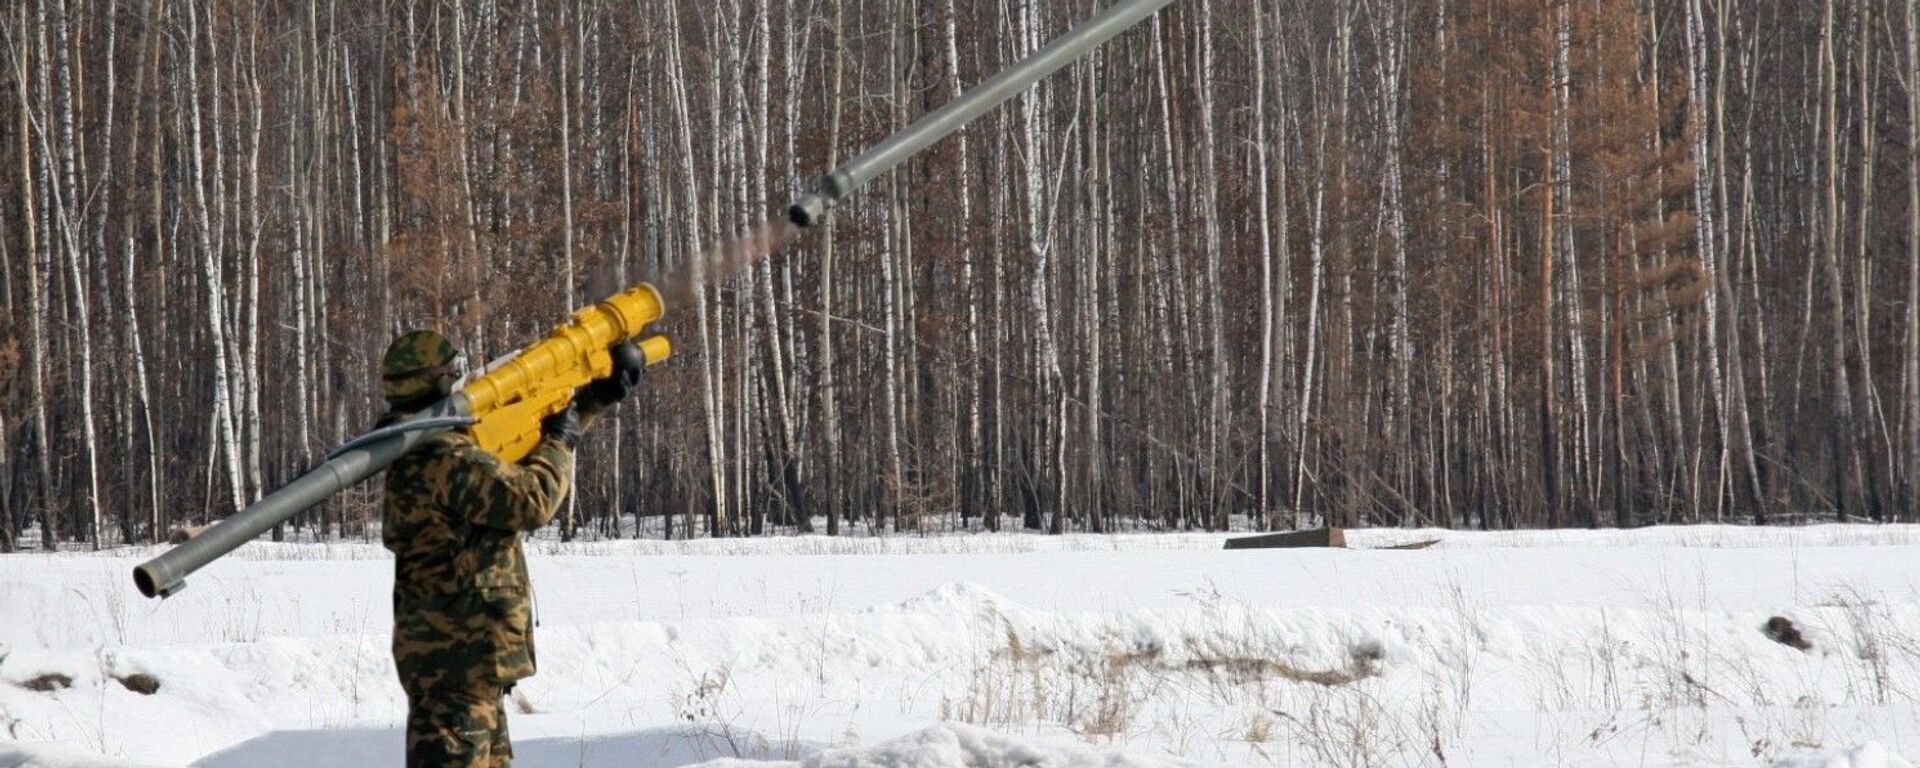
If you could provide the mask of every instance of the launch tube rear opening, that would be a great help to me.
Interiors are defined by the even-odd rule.
[[[141,565],[134,569],[134,580],[137,588],[145,597],[168,597],[177,592],[184,587],[184,582],[180,582],[170,585],[163,593],[160,589],[155,576],[147,565]]]
[[[156,591],[152,576],[144,567],[135,567],[133,576],[137,589],[145,596],[150,598],[156,596]]]
[[[325,501],[329,496],[385,468],[416,443],[451,426],[431,426],[419,430],[394,434],[343,452],[328,459],[244,509],[218,521],[181,544],[137,566],[133,574],[136,586],[146,597],[167,597],[183,589],[185,577],[298,513]],[[468,416],[464,397],[456,394],[427,408],[421,415],[425,418]]]

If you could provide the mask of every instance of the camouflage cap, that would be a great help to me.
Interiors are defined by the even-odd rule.
[[[459,352],[445,336],[433,330],[414,330],[400,336],[389,345],[382,360],[383,396],[390,403],[399,403],[431,395],[444,395],[459,374],[457,363]]]

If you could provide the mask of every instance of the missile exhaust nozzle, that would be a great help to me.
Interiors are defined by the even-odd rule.
[[[860,185],[845,169],[837,169],[822,177],[818,191],[804,195],[789,207],[787,212],[788,220],[797,227],[804,229],[816,226],[824,219],[828,209],[836,202]]]

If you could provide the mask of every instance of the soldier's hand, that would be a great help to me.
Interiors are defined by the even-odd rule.
[[[576,397],[576,401],[589,414],[596,414],[617,404],[637,387],[646,364],[644,354],[631,342],[624,342],[608,349],[612,360],[612,373],[607,377],[595,380],[586,385]]]
[[[545,418],[542,422],[542,433],[545,438],[555,440],[563,444],[567,449],[572,450],[576,448],[583,434],[584,429],[576,407],[570,404],[566,409]]]

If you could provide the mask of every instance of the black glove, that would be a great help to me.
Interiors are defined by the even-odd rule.
[[[595,380],[584,386],[576,396],[576,400],[587,413],[596,414],[617,404],[637,387],[646,363],[644,355],[636,346],[628,341],[609,348],[609,353],[612,360],[612,373],[607,377]]]
[[[580,441],[584,430],[576,406],[570,405],[563,410],[549,416],[542,420],[542,433],[545,438],[555,440],[561,443],[569,450],[575,449]]]

